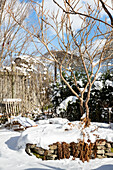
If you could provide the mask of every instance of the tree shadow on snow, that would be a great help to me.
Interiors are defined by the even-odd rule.
[[[113,170],[113,165],[107,164],[109,165],[103,165],[98,168],[94,169],[91,170]]]
[[[16,146],[17,148],[17,142],[20,136],[15,136],[17,137],[12,137],[4,143],[7,144],[8,148],[12,150],[17,150]]]
[[[97,127],[100,127],[98,128],[110,129],[112,128],[110,126],[106,127],[101,125]]]
[[[24,170],[49,170],[49,169],[52,170],[66,170],[64,169],[63,169],[56,167],[51,166],[43,164],[40,164],[46,167],[44,168],[28,168]],[[48,169],[46,169],[46,168],[47,168]]]
[[[41,168],[29,168],[24,170],[66,170],[64,169],[57,168],[53,167],[49,168],[51,169]]]

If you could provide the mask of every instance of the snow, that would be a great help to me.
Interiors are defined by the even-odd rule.
[[[60,98],[61,95],[59,90],[56,95],[58,97],[59,96]]]
[[[26,143],[30,143],[37,144],[37,146],[47,149],[48,149],[48,145],[58,142],[63,142],[63,141],[68,143],[73,142],[78,143],[79,139],[83,140],[83,134],[85,135],[84,140],[87,144],[88,143],[88,139],[93,143],[95,142],[97,138],[96,136],[99,136],[99,139],[105,139],[111,142],[113,142],[113,129],[111,129],[109,124],[99,124],[91,123],[90,127],[88,127],[84,129],[83,127],[84,125],[79,123],[78,121],[70,123],[67,119],[58,118],[54,118],[52,119],[45,120],[41,120],[38,122],[38,126],[34,128],[30,128],[23,132],[20,137],[18,143],[18,148],[25,148]]]
[[[28,65],[23,63],[19,64],[23,67],[28,68]]]
[[[21,102],[21,99],[17,98],[12,98],[14,99],[10,98],[6,98],[8,99],[3,99],[3,102]]]
[[[67,119],[63,118],[64,119],[60,118],[53,118],[45,120],[40,120],[39,119],[38,124],[42,125],[49,124],[56,124],[63,125],[69,122]]]
[[[106,80],[105,85],[108,87],[109,86],[113,87],[113,82],[109,80]]]
[[[16,57],[19,58],[26,61],[26,62],[30,64],[35,64],[39,63],[43,65],[44,66],[46,65],[44,63],[40,61],[40,58],[33,58],[32,56],[26,55],[21,55]],[[26,63],[25,66],[23,62],[23,66],[26,67],[27,67]],[[34,66],[33,69],[35,69]],[[47,70],[46,68],[45,70]],[[21,64],[22,64],[22,63],[21,62]],[[33,66],[34,65],[32,65],[32,66]]]
[[[86,113],[84,113],[81,118],[82,119],[86,118]]]
[[[77,82],[81,87],[83,87],[83,83],[81,78],[78,82],[77,80]]]
[[[99,90],[103,88],[103,82],[101,81],[96,81],[94,82],[95,88],[95,89]]]
[[[40,109],[41,108],[37,108],[34,110],[33,111],[34,114],[38,114],[42,112]]]
[[[3,71],[6,70],[8,70],[10,73],[12,71],[11,67],[5,66],[3,66]]]
[[[76,102],[77,97],[75,96],[70,96],[68,97],[60,103],[60,104],[57,108],[57,114],[60,114],[61,111],[66,110],[67,106],[68,106],[68,102],[72,102],[70,103]]]
[[[97,78],[96,76],[96,81],[94,83],[95,89],[100,90],[104,87],[104,82],[105,81],[101,80],[102,81],[98,80],[102,78],[102,73],[98,73]],[[109,86],[113,87],[113,82],[107,79],[105,82],[105,86],[109,87],[107,86]],[[112,75],[111,74],[111,76],[112,76]]]
[[[38,126],[36,127],[32,127],[27,129],[23,132],[21,133],[10,130],[0,128],[0,170],[31,170],[36,169],[43,170],[47,169],[58,170],[90,170],[107,170],[112,170],[113,168],[113,158],[106,158],[100,159],[102,160],[98,159],[91,160],[88,162],[83,163],[83,162],[78,159],[80,158],[78,158],[73,161],[71,156],[70,159],[43,161],[35,157],[36,156],[30,156],[25,153],[25,146],[26,142],[31,142],[35,143],[39,146],[44,146],[56,141],[63,141],[65,140],[69,142],[74,140],[75,141],[81,136],[79,129],[82,127],[79,127],[80,123],[81,122],[74,121],[76,122],[72,122],[71,121],[72,125],[68,125],[69,121],[67,119],[55,118],[51,118],[53,119],[44,120],[37,122]],[[98,130],[94,131],[102,138],[106,138],[109,137],[108,140],[112,140],[113,142],[113,129],[111,129],[109,124],[101,123],[91,123],[91,127],[87,129],[84,130],[87,131],[87,132],[93,130],[98,126]],[[65,131],[65,127],[66,128],[70,129],[67,131]]]
[[[109,158],[100,159],[90,160],[89,164],[88,162],[83,163],[77,158],[76,160],[72,160],[72,158],[68,159],[59,160],[53,161],[43,161],[40,159],[38,159],[34,156],[31,157],[26,154],[24,150],[25,145],[28,141],[33,142],[37,142],[39,143],[36,143],[43,147],[44,143],[48,143],[48,144],[57,140],[64,140],[64,137],[67,141],[71,140],[71,142],[74,138],[79,137],[77,132],[77,128],[79,124],[79,122],[72,122],[74,126],[73,125],[73,129],[68,131],[64,131],[64,129],[68,127],[68,122],[70,122],[66,119],[57,118],[53,118],[53,119],[44,120],[37,122],[39,127],[35,128],[33,127],[26,130],[21,134],[22,133],[17,132],[9,131],[5,129],[0,129],[0,144],[1,142],[0,149],[0,169],[3,170],[12,169],[10,170],[15,170],[16,166],[16,170],[31,169],[52,169],[61,170],[59,169],[68,170],[75,170],[75,166],[77,170],[84,170],[89,169],[87,170],[94,169],[99,169],[97,170],[105,169],[112,170],[113,168],[113,159]],[[110,129],[108,124],[100,123],[91,123],[94,128],[94,124],[98,125],[100,127],[98,131],[98,132],[102,137],[108,133],[112,135],[112,129]],[[38,141],[35,139],[39,137]],[[73,134],[73,139],[72,137]]]
[[[101,78],[103,73],[99,72],[96,77],[96,80],[100,78]]]
[[[45,70],[43,74],[45,74],[46,76],[47,72]]]
[[[27,127],[36,126],[36,123],[34,121],[29,118],[23,117],[22,118],[20,114],[19,116],[16,116],[11,119],[11,123],[15,122],[16,121],[20,123],[23,127]]]

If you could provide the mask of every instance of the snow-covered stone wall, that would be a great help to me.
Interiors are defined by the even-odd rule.
[[[69,159],[71,155],[72,157],[73,155],[73,159],[78,158],[84,162],[85,161],[89,161],[89,159],[100,158],[113,158],[113,153],[112,151],[113,143],[109,142],[108,142],[105,140],[99,139],[101,140],[96,140],[96,142],[94,143],[90,143],[89,145],[86,143],[82,141],[81,141],[78,143],[72,142],[68,144],[69,143],[63,142],[61,143],[57,142],[51,145],[49,145],[49,149],[47,150],[40,147],[38,147],[34,144],[26,144],[26,150],[25,148],[26,153],[30,155],[34,154],[37,158],[41,158],[43,160],[51,160],[62,159],[66,158]]]

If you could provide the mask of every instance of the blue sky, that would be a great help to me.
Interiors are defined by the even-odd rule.
[[[54,11],[56,15],[58,9],[59,9],[57,5],[53,3],[53,0],[45,0],[44,5],[44,9],[49,10],[49,12],[50,16],[53,11]],[[73,15],[71,17],[72,22],[73,20],[72,28],[76,33],[81,27],[82,20],[76,15],[77,16]],[[29,20],[31,25],[36,25],[38,28],[38,23],[37,21],[36,14],[37,13],[33,12],[28,19]],[[93,6],[94,8],[93,0],[87,0],[85,1],[81,0],[79,5],[77,5],[77,9],[81,7],[81,5],[85,4],[87,2]],[[52,30],[54,29],[48,29],[50,30],[46,33],[48,33],[48,37],[51,39],[57,34]],[[89,38],[88,36],[88,41],[94,34],[95,29],[96,31],[96,24],[90,33]],[[108,17],[104,11],[102,11],[101,14],[101,19],[104,20],[105,18],[105,17],[109,20]],[[104,24],[100,24],[100,28],[102,32],[106,31],[106,28]],[[57,38],[52,42],[52,43],[59,48],[59,44]],[[62,13],[62,10],[60,10],[58,18],[58,22],[60,22]],[[54,24],[52,20],[48,18],[48,22],[54,26]],[[86,10],[85,6],[84,5],[82,9],[79,10],[82,12]],[[58,0],[57,1],[61,3],[59,4],[63,6],[63,4],[62,0],[58,1]],[[107,1],[110,6],[111,1],[112,0],[107,0]],[[65,41],[66,43],[66,33],[64,30]],[[31,44],[31,50],[35,48],[34,47],[33,48]],[[41,3],[41,0],[38,0],[39,3]],[[50,48],[53,46],[49,45]],[[97,39],[101,38],[103,37],[100,37]],[[108,21],[109,22],[110,24],[110,21]],[[79,38],[78,39],[79,41]],[[54,50],[54,47],[53,48]]]

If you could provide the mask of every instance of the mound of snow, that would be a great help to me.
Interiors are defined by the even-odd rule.
[[[53,118],[45,120],[40,120],[36,123],[41,124],[56,124],[63,125],[69,122],[69,120],[65,118]]]
[[[59,118],[54,118],[56,119],[40,120],[37,127],[31,128],[26,129],[21,135],[18,141],[18,148],[25,148],[26,143],[37,144],[37,146],[47,149],[49,145],[58,142],[66,142],[68,143],[73,142],[78,143],[79,140],[83,140],[83,135],[84,137],[84,141],[88,143],[89,141],[90,140],[93,144],[96,140],[98,136],[98,139],[105,139],[109,141],[113,141],[113,131],[110,127],[109,124],[105,124],[91,123],[90,127],[85,128],[85,129],[81,126],[80,122],[69,122],[68,120]]]

